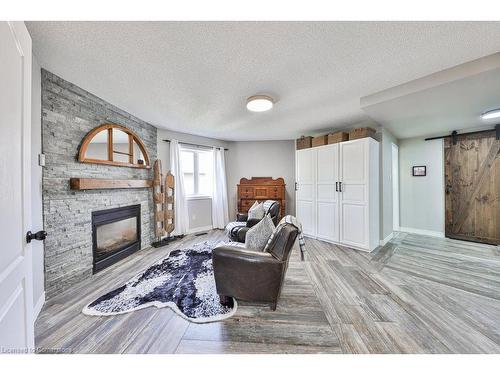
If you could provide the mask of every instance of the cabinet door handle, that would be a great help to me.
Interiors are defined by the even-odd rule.
[[[339,187],[339,183],[337,180],[336,185],[336,192],[339,192],[339,188],[338,185]]]
[[[342,192],[342,182],[339,182],[339,191]]]
[[[298,189],[298,184],[299,183],[295,182],[295,191],[299,190]]]

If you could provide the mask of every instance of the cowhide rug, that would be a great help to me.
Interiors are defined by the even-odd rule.
[[[124,285],[100,297],[86,306],[83,310],[83,314],[90,315],[105,316],[121,314],[153,306],[160,308],[168,306],[179,315],[189,321],[198,323],[211,322],[225,319],[231,316],[237,311],[237,301],[232,298],[227,306],[221,304],[217,295],[212,263],[212,251],[219,243],[204,242],[187,249],[179,249],[171,251],[168,257],[151,266],[147,270],[133,278]]]

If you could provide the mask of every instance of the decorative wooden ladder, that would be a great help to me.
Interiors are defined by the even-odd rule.
[[[157,247],[163,246],[177,238],[170,235],[175,230],[175,203],[174,199],[175,193],[175,182],[174,177],[169,170],[163,179],[161,161],[157,159],[154,163],[153,190],[154,211],[155,229],[155,235],[158,240],[151,245]],[[165,234],[167,237],[162,239]]]

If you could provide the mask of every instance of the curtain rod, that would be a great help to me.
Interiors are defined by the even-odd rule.
[[[179,141],[180,144],[188,145],[192,146],[208,148],[214,148],[212,147],[218,148],[220,147],[213,146],[203,145],[191,143]],[[162,140],[170,144],[171,140],[169,139],[164,139]],[[225,151],[228,151],[228,148],[224,148]]]

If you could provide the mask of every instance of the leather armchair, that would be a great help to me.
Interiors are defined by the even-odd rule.
[[[237,227],[232,230],[230,234],[230,238],[234,241],[244,243],[245,241],[247,231],[252,227],[258,223],[262,219],[248,219],[248,214],[238,213],[237,216],[237,222],[246,222],[246,226]],[[270,214],[274,224],[277,225],[280,218],[280,203],[277,201],[271,201],[274,202],[270,205],[265,214]]]
[[[275,310],[281,291],[289,260],[290,254],[298,234],[297,228],[290,224],[284,224],[274,238],[267,252],[245,249],[240,247],[224,246],[218,247],[213,250],[213,265],[217,291],[223,304],[229,296],[246,301],[269,303],[272,310]]]

